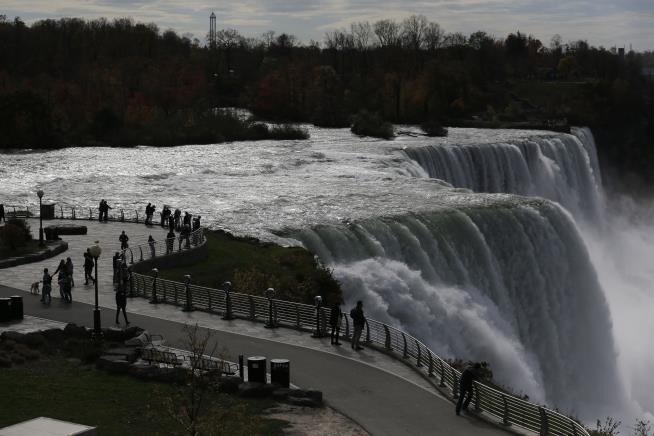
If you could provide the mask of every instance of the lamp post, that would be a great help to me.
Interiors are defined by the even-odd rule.
[[[42,198],[44,194],[43,190],[39,189],[37,192],[37,196],[39,197],[39,216],[40,220],[39,237],[39,246],[43,247],[45,244],[44,245],[43,234],[43,227],[42,223],[43,219],[42,214]]]
[[[185,282],[185,288],[186,302],[185,306],[183,310],[184,311],[188,312],[193,310],[192,307],[192,297],[190,289],[191,277],[191,275],[187,274],[184,276]]]
[[[312,336],[316,338],[319,338],[323,337],[320,326],[320,315],[322,303],[322,297],[317,295],[314,299],[314,303],[316,308],[316,330],[315,332]]]
[[[223,317],[224,320],[230,320],[234,319],[232,312],[231,298],[230,295],[231,291],[232,283],[228,281],[224,282],[223,287],[225,294],[225,307],[226,305],[225,313]]]
[[[102,251],[98,241],[95,241],[95,244],[93,246],[89,247],[89,251],[94,260],[95,272],[95,308],[93,314],[94,323],[93,336],[96,339],[101,339],[102,335],[101,324],[101,318],[100,311],[98,305],[98,259]]]
[[[157,268],[153,268],[152,271],[153,276],[152,289],[152,297],[150,301],[151,304],[156,304],[158,303],[157,294],[157,282],[158,272],[159,272]],[[165,292],[164,294],[164,301],[165,299]]]

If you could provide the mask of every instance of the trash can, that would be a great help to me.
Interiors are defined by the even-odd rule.
[[[0,322],[6,322],[11,320],[11,317],[10,298],[0,298]]]
[[[23,320],[23,300],[21,296],[10,296],[11,306],[11,318],[15,320]]]
[[[290,385],[290,361],[287,359],[271,359],[270,364],[271,384],[277,384],[288,389]]]
[[[40,213],[42,218],[45,219],[54,219],[55,217],[55,205],[54,203],[52,204],[41,204]]]
[[[248,382],[266,383],[266,358],[262,356],[255,356],[247,358],[248,368]]]

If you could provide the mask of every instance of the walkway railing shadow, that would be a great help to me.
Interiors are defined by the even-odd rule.
[[[227,285],[223,290],[193,285],[189,275],[185,283],[158,278],[156,274],[150,275],[130,272],[129,296],[147,298],[152,303],[162,303],[180,306],[186,311],[200,310],[220,315],[227,320],[238,318],[267,323],[268,327],[285,327],[312,332],[317,337],[328,336],[329,308],[288,301],[242,293],[232,292]],[[506,427],[516,426],[542,435],[589,436],[587,430],[576,421],[556,411],[524,400],[475,381],[473,403],[475,413]],[[367,344],[402,361],[419,372],[452,401],[458,400],[461,373],[415,337],[394,327],[372,319],[366,319],[365,340]],[[342,337],[350,341],[352,334],[352,321],[348,314],[344,314],[342,320]],[[204,233],[200,233],[199,239],[204,243]]]

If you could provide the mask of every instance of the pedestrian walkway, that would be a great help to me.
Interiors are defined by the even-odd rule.
[[[263,355],[269,358],[287,358],[291,360],[292,381],[300,387],[321,389],[331,406],[353,419],[374,435],[501,435],[507,433],[474,417],[455,417],[454,405],[445,398],[427,381],[403,362],[374,350],[355,352],[345,342],[343,347],[332,347],[327,339],[313,339],[309,334],[287,328],[265,329],[262,324],[244,320],[223,321],[220,316],[197,311],[185,313],[177,307],[163,304],[150,304],[145,298],[128,299],[127,312],[131,322],[166,337],[170,346],[185,348],[182,324],[196,324],[212,331],[225,359],[234,361],[239,355]],[[111,257],[119,248],[118,234],[124,229],[130,238],[130,246],[145,242],[150,233],[156,241],[165,239],[166,231],[160,227],[129,223],[103,223],[81,220],[77,222],[88,227],[87,236],[63,236],[69,244],[69,250],[57,258],[7,269],[0,270],[0,296],[9,296],[22,290],[27,314],[59,321],[92,326],[93,285],[83,286],[82,253],[97,240],[103,249],[99,265],[99,303],[102,309],[103,326],[113,325],[115,304]],[[55,269],[60,258],[70,257],[76,265],[72,305],[59,301],[55,285],[52,304],[46,307],[38,301],[40,297],[28,294],[29,285],[39,279],[44,267]],[[38,228],[38,220],[31,220],[32,229]]]

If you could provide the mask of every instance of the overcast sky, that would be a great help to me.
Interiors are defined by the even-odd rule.
[[[374,21],[386,18],[401,19],[411,14],[423,14],[432,21],[438,22],[445,31],[470,33],[477,30],[484,30],[498,37],[504,37],[510,32],[518,30],[535,35],[547,46],[552,35],[559,33],[564,41],[583,39],[594,45],[609,47],[633,44],[634,50],[654,50],[654,0],[410,0],[406,1],[376,0],[229,0],[225,1],[183,0],[0,0],[0,13],[10,17],[19,16],[28,23],[41,19],[62,17],[111,18],[128,16],[140,21],[156,23],[162,30],[171,28],[181,33],[188,32],[203,40],[208,30],[210,12],[216,12],[218,28],[235,28],[247,36],[256,36],[268,30],[291,33],[307,43],[311,39],[322,41],[325,31],[349,26],[352,21]]]

